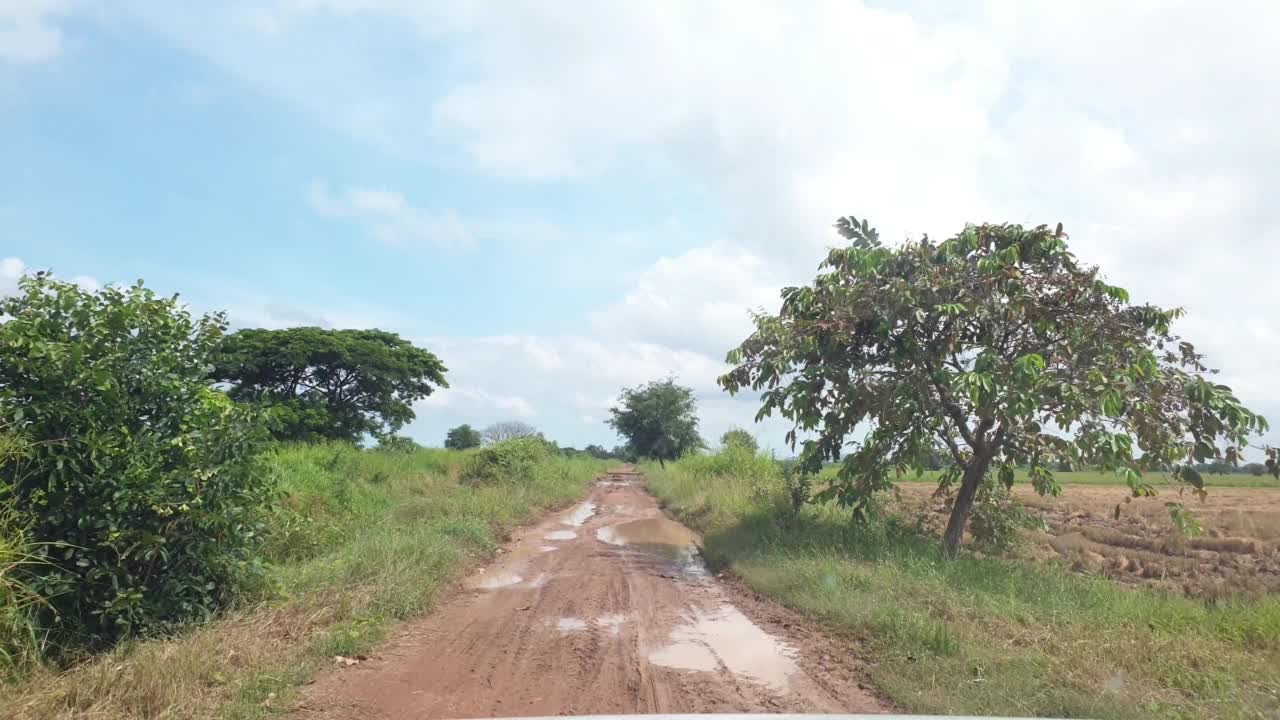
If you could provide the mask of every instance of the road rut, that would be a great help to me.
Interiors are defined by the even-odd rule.
[[[636,473],[624,468],[598,481],[585,501],[519,532],[494,563],[470,577],[462,588],[423,619],[409,622],[375,656],[356,665],[326,671],[302,692],[293,715],[302,720],[373,718],[461,718],[571,714],[766,712],[883,712],[889,708],[867,689],[862,669],[844,642],[828,637],[784,609],[709,576],[697,552],[698,536],[664,516]]]

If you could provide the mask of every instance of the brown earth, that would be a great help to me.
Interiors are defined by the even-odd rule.
[[[1014,487],[1017,498],[1046,523],[1047,531],[1028,533],[1033,542],[1029,555],[1038,560],[1062,558],[1075,571],[1102,574],[1122,584],[1160,587],[1203,598],[1280,593],[1280,488],[1211,488],[1203,501],[1189,494],[1180,496],[1176,491],[1163,491],[1154,498],[1127,498],[1127,488],[1089,485],[1067,485],[1059,498],[1041,497],[1025,486]],[[1200,535],[1191,538],[1174,528],[1166,502],[1183,502],[1203,529]],[[930,497],[932,488],[924,485],[902,485],[904,500],[911,503],[926,503],[941,511],[941,500]]]
[[[598,482],[585,502],[518,533],[495,564],[480,571],[430,615],[408,624],[372,658],[339,663],[302,692],[293,712],[297,719],[457,718],[583,714],[767,712],[780,713],[887,712],[890,706],[868,690],[862,665],[846,642],[827,636],[791,612],[708,575],[698,553],[698,538],[692,531],[664,517],[637,474],[624,468]]]

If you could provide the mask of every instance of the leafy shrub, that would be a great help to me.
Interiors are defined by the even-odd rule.
[[[459,477],[460,481],[472,485],[482,485],[500,482],[525,481],[537,470],[538,465],[550,459],[553,453],[551,444],[538,437],[523,437],[494,443],[473,451],[463,464]]]
[[[0,680],[35,664],[40,659],[42,642],[34,621],[33,610],[43,600],[27,587],[18,576],[20,568],[30,562],[33,547],[28,534],[29,520],[16,511],[8,485],[0,485]],[[16,462],[27,453],[28,446],[20,436],[0,428],[0,467]]]
[[[1003,484],[989,479],[980,487],[976,496],[969,527],[973,540],[981,547],[994,551],[1007,550],[1016,544],[1019,530],[1039,527],[1040,521],[1017,502],[1010,489]]]
[[[255,462],[262,435],[254,416],[206,383],[212,353],[226,327],[220,314],[193,319],[175,297],[161,298],[141,285],[89,291],[40,273],[20,280],[20,293],[0,301],[0,314],[10,318],[0,325],[0,418],[12,422],[32,443],[19,472],[13,463],[0,469],[0,483],[12,488],[14,506],[29,519],[38,562],[18,568],[27,587],[47,600],[39,620],[61,641],[94,646],[208,614],[228,601],[253,574],[260,514],[268,499],[268,483]]]
[[[382,451],[404,453],[413,453],[420,449],[420,445],[410,438],[398,435],[387,435],[380,438],[377,445],[377,450]]]

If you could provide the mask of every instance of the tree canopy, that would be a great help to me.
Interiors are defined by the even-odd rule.
[[[696,402],[691,388],[680,386],[671,378],[661,381],[655,381],[639,387],[623,390],[618,405],[610,409],[612,417],[606,422],[627,440],[628,449],[638,456],[656,459],[665,466],[665,460],[675,460],[688,451],[703,447],[703,442],[697,431]]]
[[[219,350],[211,377],[228,385],[232,399],[263,404],[272,409],[274,437],[289,440],[336,439],[356,440],[366,434],[377,436],[394,433],[416,416],[411,404],[430,395],[436,387],[447,387],[444,364],[431,352],[417,347],[393,333],[380,330],[335,330],[310,327],[277,330],[245,329],[226,337]]]
[[[727,357],[734,368],[719,380],[730,393],[749,388],[762,392],[758,419],[777,411],[795,424],[786,439],[794,447],[803,433],[802,466],[815,472],[823,461],[844,459],[836,479],[820,497],[837,500],[863,514],[873,493],[890,487],[898,474],[922,470],[932,452],[942,450],[949,460],[940,480],[945,489],[958,484],[943,542],[952,553],[960,542],[979,486],[985,482],[1013,483],[1014,466],[1025,466],[1038,493],[1057,494],[1060,490],[1051,469],[1055,462],[1100,467],[1120,473],[1134,495],[1156,494],[1147,473],[1170,467],[1170,479],[1203,494],[1203,481],[1190,464],[1214,458],[1236,463],[1249,437],[1266,429],[1266,420],[1245,408],[1228,387],[1217,382],[1192,344],[1172,333],[1171,326],[1182,310],[1132,304],[1125,289],[1105,283],[1097,267],[1083,266],[1069,250],[1061,226],[971,225],[951,239],[937,243],[928,238],[885,247],[868,223],[848,216],[835,225],[850,245],[831,250],[812,285],[784,288],[780,313],[755,316],[755,332]],[[1183,506],[1169,503],[1176,522]],[[850,443],[856,428],[866,436]]]
[[[468,424],[463,424],[448,430],[443,446],[448,449],[462,450],[480,446],[482,442],[481,434]]]
[[[754,454],[758,451],[758,444],[754,436],[744,429],[740,428],[731,428],[722,435],[720,443],[724,447],[735,447],[744,448]]]
[[[525,437],[541,437],[541,433],[530,424],[519,421],[505,421],[491,424],[481,431],[482,442],[489,444]]]

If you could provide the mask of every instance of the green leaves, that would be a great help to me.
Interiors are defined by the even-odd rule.
[[[964,487],[985,476],[990,465],[1024,464],[1035,468],[1032,483],[1045,494],[1060,491],[1042,457],[1125,473],[1133,492],[1154,492],[1139,470],[1218,454],[1220,446],[1239,447],[1267,427],[1265,420],[1245,408],[1227,387],[1207,382],[1203,359],[1188,342],[1170,335],[1170,325],[1182,311],[1130,305],[1127,291],[1100,281],[1098,269],[1081,265],[1069,251],[1061,226],[971,225],[944,242],[909,241],[886,248],[864,220],[847,217],[835,224],[850,245],[832,250],[811,285],[784,289],[780,313],[754,317],[755,332],[726,356],[732,367],[718,382],[731,393],[747,387],[761,391],[758,419],[776,412],[794,423],[788,442],[803,432],[812,437],[801,456],[810,466],[844,458],[841,473],[826,493],[839,502],[859,504],[901,468],[914,469],[936,449],[958,464]],[[1280,478],[1279,456],[1268,467]],[[848,440],[861,440],[851,452]]]
[[[624,389],[616,406],[610,409],[611,418],[605,422],[626,439],[629,449],[638,455],[664,461],[677,459],[687,452],[703,447],[703,442],[697,431],[696,403],[692,389],[676,384],[673,378],[658,382],[652,382],[636,388]]]
[[[274,437],[286,440],[339,439],[355,441],[367,434],[378,435],[393,434],[416,416],[411,404],[430,395],[436,387],[446,387],[444,365],[432,352],[414,346],[394,333],[378,330],[337,330],[303,327],[278,330],[246,329],[227,337],[219,348],[211,378],[231,385],[230,395],[236,400],[257,403],[269,409]]]
[[[220,314],[195,319],[175,297],[160,298],[140,284],[90,291],[41,273],[22,279],[18,295],[0,300],[0,361],[0,417],[11,419],[30,442],[23,463],[0,466],[0,485],[11,488],[17,508],[27,518],[40,561],[22,567],[26,584],[48,601],[42,620],[56,643],[105,644],[129,634],[172,627],[186,618],[204,616],[229,600],[250,577],[259,513],[269,501],[269,480],[257,468],[256,457],[263,440],[259,418],[207,384],[206,373],[226,325]]]

